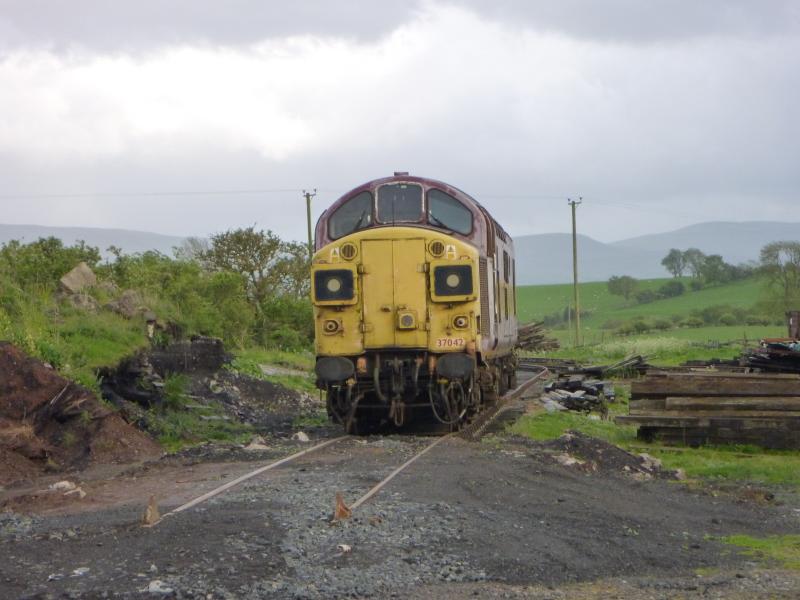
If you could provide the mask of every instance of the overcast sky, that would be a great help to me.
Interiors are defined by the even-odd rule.
[[[568,197],[584,196],[578,218],[581,231],[599,240],[610,241],[709,220],[800,220],[800,2],[792,0],[588,0],[316,1],[95,0],[0,0],[0,223],[117,227],[196,236],[254,223],[296,240],[306,235],[302,188],[318,188],[315,213],[361,182],[402,170],[447,181],[480,199],[514,235],[569,230]]]

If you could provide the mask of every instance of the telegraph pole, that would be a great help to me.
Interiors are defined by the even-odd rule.
[[[574,295],[575,317],[575,342],[576,346],[581,346],[580,317],[579,288],[578,287],[578,266],[577,243],[576,216],[576,207],[582,203],[582,196],[577,201],[568,199],[568,203],[571,207],[572,223],[573,266]]]
[[[305,190],[302,191],[306,201],[307,213],[308,244],[309,258],[311,260],[313,257],[313,242],[312,231],[311,208],[311,201],[316,195],[317,190],[315,188],[312,193]]]

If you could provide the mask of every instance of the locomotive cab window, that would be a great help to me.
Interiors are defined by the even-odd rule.
[[[329,235],[331,239],[337,239],[369,226],[373,224],[373,204],[371,192],[362,192],[341,205],[330,218],[328,223]]]
[[[430,189],[428,193],[428,221],[432,226],[444,228],[463,235],[471,234],[472,228],[473,216],[471,211],[455,198],[438,189]]]
[[[415,223],[422,220],[422,199],[423,195],[421,186],[415,184],[401,183],[382,185],[378,190],[377,215],[377,220],[382,223],[410,222]]]

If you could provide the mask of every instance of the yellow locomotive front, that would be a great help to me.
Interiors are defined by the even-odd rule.
[[[482,399],[480,358],[482,316],[480,286],[480,249],[468,236],[475,230],[473,211],[452,196],[406,177],[401,182],[394,178],[363,192],[351,193],[349,199],[323,217],[317,231],[319,247],[312,260],[312,298],[315,310],[317,373],[319,387],[327,392],[329,414],[351,431],[369,432],[388,422],[400,427],[418,414],[455,427],[478,409]]]

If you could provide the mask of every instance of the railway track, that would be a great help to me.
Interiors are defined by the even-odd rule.
[[[457,437],[472,441],[478,440],[495,420],[513,407],[515,402],[536,384],[549,374],[548,368],[541,367],[534,375],[528,378],[514,389],[506,394],[490,409],[480,414],[476,419],[463,429],[437,438],[432,442],[426,445],[377,484],[370,489],[345,510],[348,516],[374,497],[395,478],[423,456],[430,452],[439,445]],[[155,527],[166,519],[175,517],[180,514],[223,494],[253,478],[350,439],[355,436],[346,435],[328,440],[296,453],[253,470],[166,513],[157,520],[145,524],[146,527]]]

